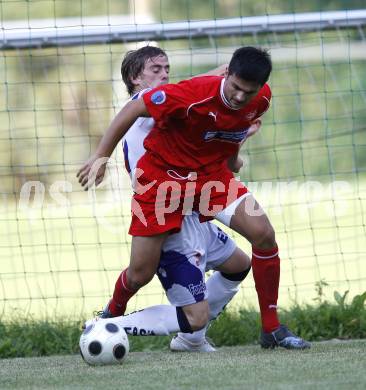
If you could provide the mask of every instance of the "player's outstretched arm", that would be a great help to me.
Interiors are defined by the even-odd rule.
[[[229,158],[227,163],[230,170],[235,173],[239,173],[240,169],[242,168],[244,163],[242,158],[239,155],[240,147],[239,149],[236,154],[232,156]],[[259,119],[254,120],[249,129],[247,133],[247,136],[240,146],[241,147],[249,137],[250,137],[257,133],[261,126],[261,119],[257,118]]]
[[[228,67],[228,64],[223,64],[215,68],[204,73],[193,76],[193,77],[208,76],[224,76]]]
[[[91,187],[95,183],[97,186],[103,180],[106,168],[106,164],[113,151],[119,142],[139,116],[147,117],[150,116],[147,110],[143,99],[137,99],[127,103],[115,117],[100,141],[95,152],[84,164],[77,173],[77,176],[82,187],[86,190]]]

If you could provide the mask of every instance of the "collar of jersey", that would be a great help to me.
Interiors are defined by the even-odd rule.
[[[221,99],[225,106],[230,109],[236,111],[240,110],[242,108],[233,108],[228,101],[225,96],[224,93],[223,89],[224,89],[225,78],[223,78],[221,82],[220,91],[220,93]]]
[[[147,92],[151,90],[153,88],[146,88],[134,94],[130,99],[131,100],[135,100],[139,98]]]

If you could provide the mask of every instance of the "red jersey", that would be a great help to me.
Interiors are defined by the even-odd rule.
[[[178,84],[169,84],[155,88],[143,95],[144,101],[148,111],[155,121],[154,127],[144,141],[144,147],[162,160],[169,166],[178,167],[198,171],[202,169],[214,170],[218,163],[222,165],[228,158],[237,152],[241,142],[245,140],[248,129],[252,121],[261,116],[269,107],[271,96],[270,87],[266,84],[262,87],[257,95],[242,109],[236,110],[229,106],[223,93],[224,78],[217,76],[202,76],[179,82]]]

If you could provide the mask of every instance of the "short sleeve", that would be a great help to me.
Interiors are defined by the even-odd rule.
[[[149,113],[156,121],[160,121],[168,117],[182,119],[186,117],[187,113],[187,109],[191,103],[192,99],[192,88],[190,80],[186,80],[176,84],[168,84],[157,87],[146,93],[142,97]]]
[[[262,88],[260,94],[261,92],[260,102],[259,100],[259,105],[257,113],[257,118],[261,116],[269,109],[271,101],[271,97],[272,95],[271,90],[268,84],[265,84]]]

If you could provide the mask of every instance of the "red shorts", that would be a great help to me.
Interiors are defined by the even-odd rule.
[[[248,191],[244,185],[235,179],[232,173],[225,164],[216,166],[212,169],[195,172],[185,169],[171,169],[155,156],[148,152],[138,161],[134,184],[134,195],[132,199],[132,219],[129,232],[132,236],[151,236],[167,232],[179,232],[184,215],[190,214],[192,210],[200,213],[201,222],[208,221]]]

